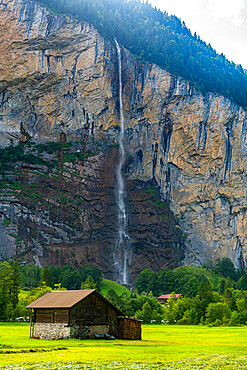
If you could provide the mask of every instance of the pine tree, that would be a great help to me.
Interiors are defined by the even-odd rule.
[[[86,280],[85,282],[82,282],[81,287],[81,289],[85,290],[92,289],[97,289],[97,285],[98,284],[94,283],[94,281],[91,275],[89,275]]]

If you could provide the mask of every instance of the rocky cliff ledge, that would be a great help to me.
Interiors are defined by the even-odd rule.
[[[118,159],[117,139],[119,131],[118,65],[115,47],[101,37],[93,27],[66,17],[55,16],[32,0],[0,0],[0,147],[6,148],[2,174],[0,209],[2,220],[0,227],[0,252],[4,258],[17,253],[39,264],[95,264],[102,268],[108,277],[114,278],[113,252],[117,231],[117,209],[115,199],[115,170]],[[245,266],[247,256],[246,231],[246,112],[223,97],[210,94],[204,96],[188,83],[151,64],[142,64],[134,59],[127,50],[122,49],[122,66],[125,131],[125,145],[128,155],[124,170],[128,198],[129,228],[133,249],[132,277],[144,268],[175,267],[182,263],[199,265],[210,259],[227,256],[233,260],[236,266]]]

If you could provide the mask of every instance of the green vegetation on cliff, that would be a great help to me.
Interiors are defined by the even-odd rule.
[[[203,92],[215,92],[223,95],[242,106],[247,108],[247,76],[241,65],[237,65],[227,60],[223,54],[219,55],[211,46],[200,39],[196,34],[192,35],[190,31],[183,22],[175,16],[170,16],[165,12],[153,8],[149,3],[135,0],[84,0],[38,0],[56,13],[69,15],[82,21],[86,21],[94,25],[102,35],[113,42],[115,38],[138,58],[142,60],[154,63],[167,70],[174,75],[179,75],[195,84]]]
[[[86,201],[81,197],[76,197],[76,202],[69,190],[70,185],[74,186],[75,181],[81,178],[80,174],[76,170],[76,164],[83,165],[89,158],[99,154],[95,145],[94,152],[90,150],[86,151],[84,142],[67,142],[63,143],[57,142],[48,142],[44,144],[36,144],[30,140],[25,143],[19,142],[16,146],[12,145],[0,149],[0,194],[7,196],[12,195],[23,204],[27,204],[34,207],[38,206],[49,210],[50,214],[55,214],[62,208],[69,209],[67,217],[70,226],[73,227],[78,218],[78,214],[77,209],[83,210]],[[5,218],[3,226],[7,227],[11,224],[11,220]],[[71,212],[72,207],[74,211]]]

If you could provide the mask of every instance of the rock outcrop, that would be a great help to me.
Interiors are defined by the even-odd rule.
[[[70,263],[75,266],[87,263],[100,266],[108,277],[114,278],[113,252],[117,229],[117,210],[115,198],[115,170],[118,159],[117,139],[119,131],[118,65],[115,46],[103,39],[91,25],[68,18],[51,15],[48,10],[31,0],[0,0],[0,144],[2,148],[22,142],[22,153],[14,162],[15,170],[8,168],[2,174],[0,242],[0,251],[4,258],[18,252],[41,265]],[[234,261],[236,267],[245,266],[247,256],[246,235],[246,112],[223,97],[211,94],[203,95],[189,83],[152,64],[142,64],[122,48],[122,68],[125,127],[125,145],[128,156],[124,169],[128,198],[129,228],[133,249],[132,277],[144,268],[175,267],[182,263],[200,265],[208,260],[228,256]],[[53,148],[51,142],[59,143]]]

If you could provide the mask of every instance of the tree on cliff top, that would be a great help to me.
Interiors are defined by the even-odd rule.
[[[113,42],[115,38],[141,60],[154,63],[167,70],[174,75],[179,75],[195,84],[203,92],[215,92],[223,95],[247,109],[247,76],[242,67],[227,60],[223,54],[217,54],[210,44],[206,44],[196,34],[192,35],[190,30],[175,16],[168,16],[167,12],[161,12],[146,2],[138,0],[58,0],[54,1],[48,0],[40,0],[38,1],[57,13],[69,15],[83,21],[93,24],[103,36],[109,39]]]

